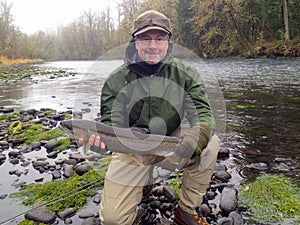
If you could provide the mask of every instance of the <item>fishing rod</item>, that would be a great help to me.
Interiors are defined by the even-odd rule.
[[[45,206],[49,205],[52,203],[60,201],[66,198],[67,197],[71,197],[84,191],[91,188],[95,187],[98,183],[98,182],[102,181],[102,178],[100,178],[93,181],[74,190],[72,190],[62,195],[51,200],[47,202],[37,206],[31,209],[18,214],[12,217],[1,222],[0,225],[3,225],[25,214],[38,209]]]

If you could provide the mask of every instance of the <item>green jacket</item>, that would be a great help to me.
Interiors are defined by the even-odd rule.
[[[164,61],[155,65],[151,65],[141,62],[137,62],[137,54],[133,40],[127,45],[125,63],[109,75],[102,89],[101,98],[101,121],[114,126],[125,127],[137,127],[149,129],[151,133],[166,135],[170,135],[173,131],[181,125],[183,119],[186,118],[190,123],[191,127],[198,125],[203,125],[209,129],[212,135],[215,126],[215,122],[201,78],[195,69],[189,65],[176,58],[171,57],[172,44],[170,43],[169,52]]]

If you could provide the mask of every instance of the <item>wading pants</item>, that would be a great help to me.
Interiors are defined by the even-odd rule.
[[[101,203],[100,206],[100,220],[103,225],[132,225],[137,215],[137,205],[141,202],[143,193],[143,187],[153,183],[153,168],[156,162],[155,156],[134,156],[116,153],[113,153],[112,160],[106,175]],[[179,204],[182,209],[189,213],[195,214],[195,208],[199,207],[202,202],[204,196],[209,185],[216,161],[220,142],[220,140],[215,134],[211,139],[207,146],[203,151],[200,157],[200,164],[198,160],[192,160],[184,169]]]

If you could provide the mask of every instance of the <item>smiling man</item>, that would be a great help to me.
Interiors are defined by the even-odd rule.
[[[181,149],[174,152],[173,156],[187,160],[184,169],[180,197],[174,219],[176,223],[184,225],[198,225],[208,224],[204,218],[196,212],[200,205],[208,187],[215,166],[219,144],[219,138],[214,134],[215,122],[214,117],[200,76],[194,68],[171,55],[172,45],[170,41],[172,34],[168,18],[159,12],[151,10],[139,15],[134,23],[131,39],[126,50],[125,63],[113,72],[106,80],[101,93],[101,121],[114,126],[123,127],[137,127],[148,133],[171,136],[182,136]],[[153,167],[158,164],[163,167],[162,159],[152,155],[132,155],[113,153],[111,163],[106,175],[100,209],[100,215],[101,223],[105,225],[129,225],[134,224],[138,221],[137,212],[137,206],[142,201],[144,187],[153,184]],[[105,148],[105,144],[99,136],[91,135],[88,140],[93,149],[98,148]],[[182,124],[183,118],[188,120],[190,127],[183,131]]]

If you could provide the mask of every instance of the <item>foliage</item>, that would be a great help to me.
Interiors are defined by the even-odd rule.
[[[28,184],[21,188],[18,192],[11,194],[11,197],[19,197],[23,198],[23,204],[27,205],[31,205],[40,203],[44,202],[48,202],[46,206],[49,210],[52,210],[57,212],[70,207],[77,209],[81,208],[87,201],[88,197],[94,193],[95,188],[103,185],[105,174],[107,170],[111,158],[107,157],[99,160],[99,163],[101,163],[101,167],[96,170],[94,169],[89,170],[89,171],[81,176],[75,173],[70,178],[63,180],[56,180],[48,182],[41,184]],[[88,185],[83,186],[82,182],[86,183]]]
[[[149,9],[155,9],[162,12],[170,18],[173,35],[173,41],[192,50],[197,54],[204,57],[239,56],[253,57],[264,55],[271,57],[277,57],[276,52],[283,51],[282,56],[300,57],[300,52],[299,42],[300,38],[300,0],[242,0],[238,1],[232,0],[192,0],[188,1],[182,0],[123,0],[119,2],[118,11],[118,20],[117,25],[111,17],[110,9],[101,12],[85,11],[76,19],[68,25],[58,27],[56,32],[49,32],[39,31],[31,35],[21,33],[13,23],[13,16],[11,12],[12,5],[6,4],[5,0],[0,0],[0,54],[8,59],[25,58],[41,58],[47,60],[56,60],[61,59],[66,60],[95,59],[111,49],[128,41],[131,36],[132,23],[138,14]],[[280,43],[280,48],[276,48],[275,43]],[[289,32],[290,40],[285,37]]]
[[[241,204],[247,206],[249,212],[253,218],[257,221],[281,221],[284,219],[291,218],[296,221],[300,221],[300,188],[299,184],[295,181],[280,174],[264,174],[257,177],[255,181],[251,181],[243,185],[239,193],[239,200]]]
[[[168,185],[172,187],[174,190],[175,195],[178,200],[179,198],[180,190],[182,179],[182,174],[180,172],[176,172],[175,177],[168,180]]]

